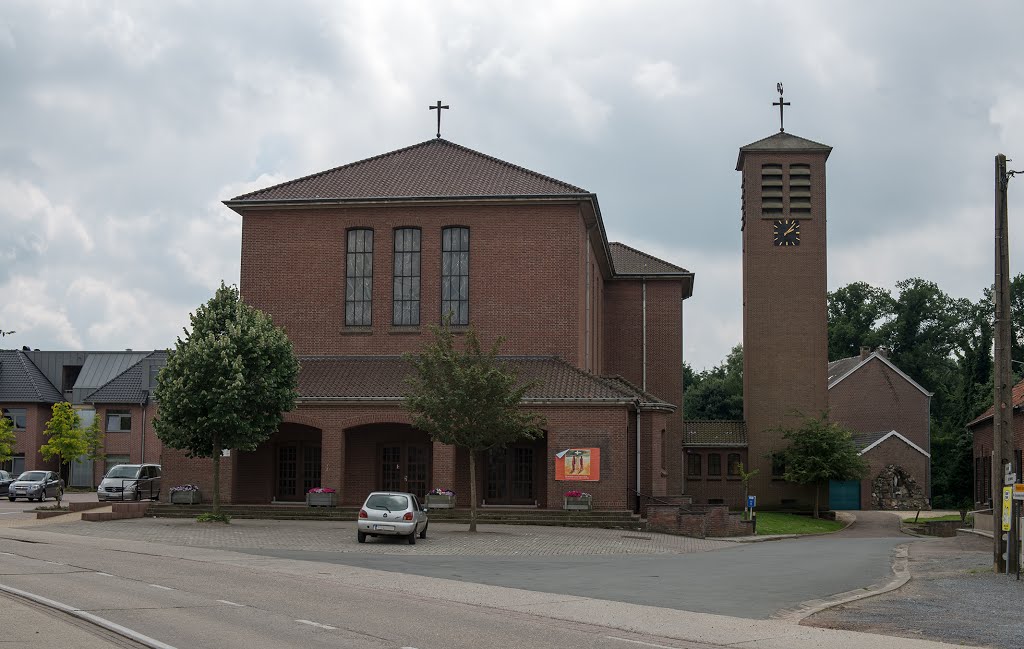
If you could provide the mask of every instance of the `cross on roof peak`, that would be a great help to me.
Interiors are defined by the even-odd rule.
[[[441,137],[440,129],[441,115],[441,110],[451,108],[447,105],[442,105],[442,101],[438,100],[435,105],[427,107],[431,110],[437,110],[437,133],[436,137],[439,138]]]

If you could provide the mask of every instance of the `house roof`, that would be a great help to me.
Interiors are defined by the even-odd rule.
[[[609,247],[616,275],[688,275],[692,273],[683,268],[618,242],[610,242]]]
[[[155,359],[165,364],[167,355],[166,351],[158,350],[152,352],[144,353],[129,366],[124,368],[117,376],[111,378],[102,386],[85,396],[84,401],[90,403],[142,403],[146,401],[149,395],[145,381],[149,379],[143,373],[144,359]]]
[[[865,357],[857,356],[832,361],[828,365],[828,389],[832,388],[861,368],[867,365],[871,360],[876,359],[886,365],[913,386],[929,397],[934,395],[901,370],[884,355],[876,351]]]
[[[897,431],[896,430],[865,433],[856,433],[852,434],[852,440],[860,455],[863,455],[890,438],[896,438],[925,456],[930,458],[931,454],[927,451]]]
[[[747,431],[745,421],[739,420],[688,420],[684,422],[683,446],[718,447],[747,447]]]
[[[73,386],[73,403],[80,403],[89,395],[146,357],[151,352],[143,351],[141,352],[101,352],[89,353],[85,360],[80,373]]]
[[[736,168],[737,172],[742,170],[745,152],[782,152],[811,151],[824,152],[827,158],[833,147],[784,132],[779,132],[740,148]]]
[[[65,400],[60,392],[45,376],[39,369],[23,352],[15,350],[0,350],[0,402],[12,403],[21,402],[55,403]]]
[[[590,195],[587,190],[439,138],[435,138],[415,145],[348,164],[235,197],[226,203],[230,206],[263,202],[340,200],[384,198],[467,197]]]
[[[1015,410],[1024,407],[1024,379],[1022,381],[1013,386],[1011,396],[1012,408]],[[994,413],[994,405],[988,408],[979,416],[965,425],[971,427],[992,418]]]
[[[399,401],[410,390],[405,379],[412,374],[412,366],[400,356],[315,356],[300,357],[299,394],[301,400],[354,401]],[[611,379],[584,372],[557,357],[501,357],[502,361],[515,370],[521,382],[538,381],[525,395],[525,402],[639,403],[640,407],[675,408],[675,406],[636,389],[623,380],[616,378]]]

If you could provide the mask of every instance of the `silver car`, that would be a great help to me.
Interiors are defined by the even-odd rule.
[[[421,539],[426,539],[428,524],[427,508],[422,507],[414,494],[398,492],[373,492],[368,497],[359,512],[357,524],[357,539],[359,543],[365,542],[367,536],[377,537],[378,535],[395,536],[405,536],[410,545],[415,544],[417,533]]]
[[[97,489],[97,499],[101,501],[116,500],[139,500],[146,498],[153,500],[159,500],[160,496],[162,476],[161,466],[154,464],[119,464],[111,468],[101,481]]]
[[[52,496],[59,501],[63,495],[64,483],[57,473],[50,471],[35,470],[23,472],[14,482],[9,485],[7,494],[10,501],[14,501],[18,498],[25,498],[30,501],[35,500],[42,501],[48,497]]]

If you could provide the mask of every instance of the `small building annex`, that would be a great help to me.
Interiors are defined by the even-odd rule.
[[[401,358],[431,340],[430,328],[449,314],[456,333],[472,325],[485,343],[502,336],[504,360],[524,380],[540,380],[522,404],[545,416],[544,438],[483,454],[478,464],[480,504],[560,507],[563,491],[576,488],[592,493],[595,508],[621,510],[635,507],[639,497],[681,493],[682,306],[693,290],[694,273],[607,238],[596,194],[439,138],[233,198],[224,203],[242,216],[240,291],[244,300],[270,314],[292,339],[301,363],[298,404],[271,439],[252,452],[231,452],[222,462],[222,497],[232,504],[299,501],[311,487],[330,487],[339,492],[339,503],[358,504],[374,489],[411,491],[420,495],[435,487],[455,488],[462,506],[468,505],[468,456],[461,450],[435,442],[412,425],[401,403],[410,366]],[[166,448],[162,460],[167,484],[196,483],[210,494],[210,463]],[[555,470],[571,448],[589,453],[588,476],[578,469]]]

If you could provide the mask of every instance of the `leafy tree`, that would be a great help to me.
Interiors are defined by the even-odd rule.
[[[739,420],[743,418],[743,345],[735,345],[722,364],[692,376],[691,382],[685,384],[684,412],[686,420],[705,419]]]
[[[542,435],[543,418],[538,414],[521,409],[522,398],[534,383],[518,384],[515,372],[497,358],[502,339],[498,338],[488,350],[483,350],[474,329],[470,329],[465,333],[463,349],[456,349],[454,337],[447,320],[441,327],[430,327],[435,339],[424,346],[420,353],[406,356],[416,372],[408,379],[409,390],[404,403],[416,427],[429,433],[434,440],[469,450],[470,486],[470,531],[475,533],[477,502],[476,457],[479,452],[503,447],[520,439],[536,439]]]
[[[56,457],[60,465],[66,465],[89,452],[89,443],[82,428],[80,418],[77,412],[69,402],[61,402],[53,404],[51,418],[46,425],[45,433],[48,437],[47,442],[42,445],[39,450],[45,460]],[[58,489],[57,498],[59,504],[62,499],[62,491]]]
[[[169,352],[166,366],[158,375],[154,397],[159,403],[159,415],[153,422],[158,437],[169,447],[186,451],[189,457],[213,458],[213,513],[220,518],[220,460],[223,449],[253,450],[277,430],[284,412],[293,409],[299,368],[291,343],[283,329],[274,326],[269,316],[243,302],[236,286],[225,286],[223,281],[214,296],[190,315],[191,333],[186,328],[184,339],[178,338],[174,349]]]
[[[815,489],[814,518],[819,517],[819,497],[821,485],[830,480],[861,480],[868,472],[867,463],[858,453],[853,443],[850,431],[829,420],[827,411],[817,418],[806,418],[798,429],[779,429],[790,443],[782,452],[785,464],[784,480],[803,485],[813,485]]]
[[[13,422],[7,417],[0,416],[0,464],[10,460],[13,456],[13,452],[16,441],[16,436],[13,430]]]
[[[103,434],[99,414],[94,412],[91,424],[83,429],[84,437],[87,444],[87,450],[85,454],[88,459],[95,461],[99,460],[102,461],[105,457],[103,450]]]
[[[889,292],[883,289],[874,287],[864,282],[855,282],[828,294],[828,336],[830,361],[857,355],[861,346],[879,347],[885,343],[884,335],[878,327],[893,315],[895,303]]]
[[[759,469],[755,469],[751,471],[746,471],[743,464],[739,462],[738,467],[738,475],[743,486],[743,502],[745,507],[748,500],[749,492],[749,484],[752,478],[759,474]]]

